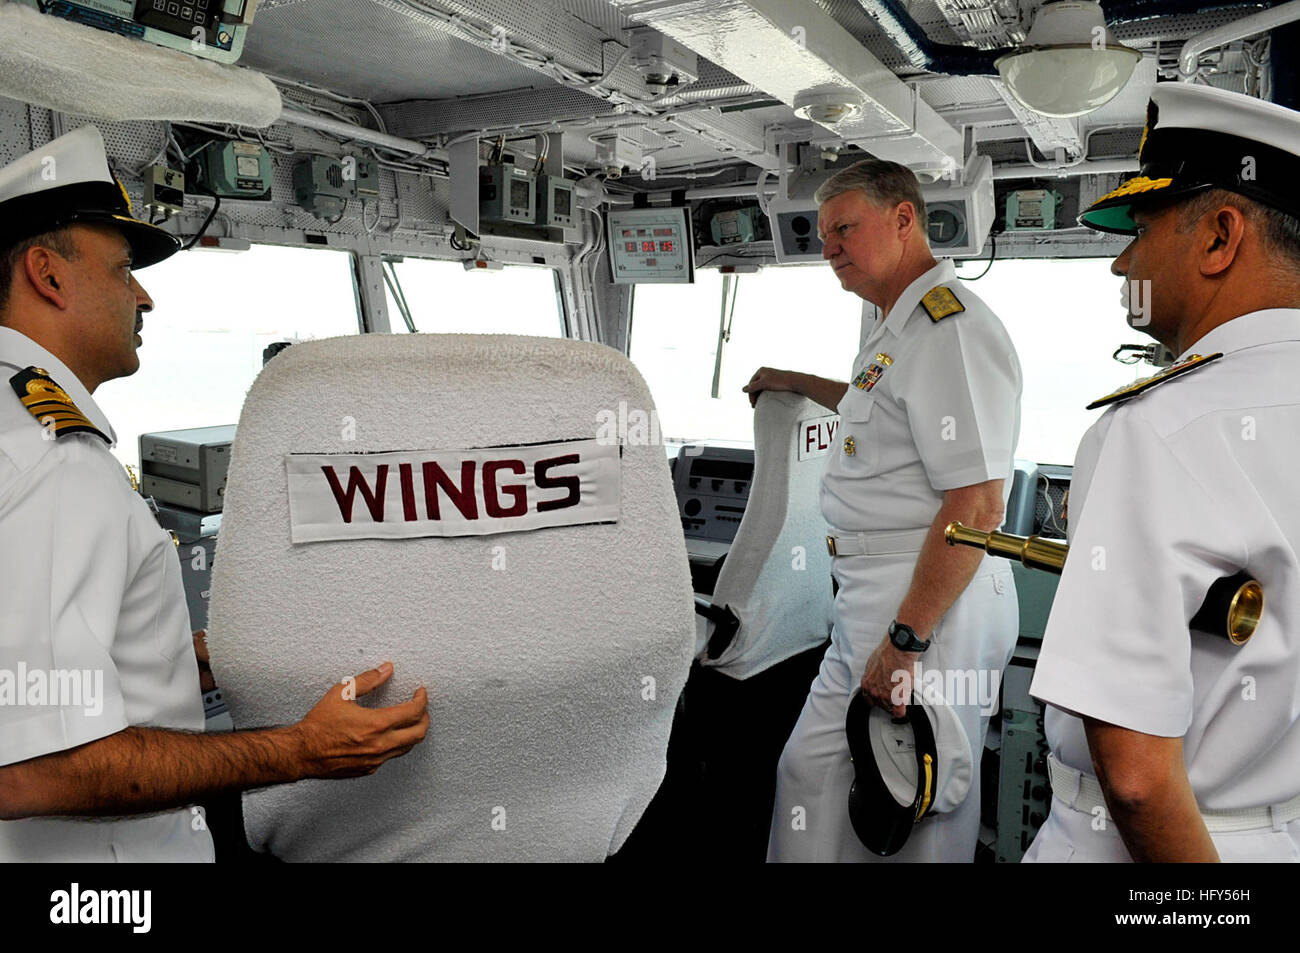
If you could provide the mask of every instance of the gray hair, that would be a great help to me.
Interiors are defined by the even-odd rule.
[[[1231,205],[1238,208],[1246,219],[1258,232],[1265,251],[1276,259],[1274,263],[1292,272],[1300,271],[1300,219],[1281,210],[1267,206],[1237,193],[1222,189],[1212,189],[1181,202],[1179,231],[1190,231],[1201,217],[1223,205]]]
[[[922,235],[928,235],[926,203],[922,196],[919,181],[911,170],[896,162],[874,158],[868,158],[836,172],[814,192],[814,200],[820,205],[843,193],[858,189],[868,200],[879,206],[892,207],[903,202],[913,204]]]

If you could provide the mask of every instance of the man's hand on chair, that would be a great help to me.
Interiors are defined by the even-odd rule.
[[[346,778],[372,774],[387,760],[405,754],[424,739],[429,725],[426,689],[418,687],[410,701],[387,708],[367,708],[355,701],[385,683],[393,673],[392,663],[384,663],[332,687],[301,721],[290,729],[298,742],[305,778]]]
[[[756,405],[759,394],[766,390],[779,391],[795,391],[793,372],[765,367],[760,367],[741,390],[748,395],[752,407]]]

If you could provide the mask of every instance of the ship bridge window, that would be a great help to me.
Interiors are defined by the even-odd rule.
[[[630,354],[652,389],[664,441],[705,440],[752,442],[752,410],[740,389],[759,366],[768,365],[845,381],[859,348],[860,299],[841,290],[825,263],[805,266],[766,267],[761,273],[738,276],[728,342],[724,343],[717,400],[711,397],[725,278],[713,269],[698,271],[694,285],[639,285],[635,292]],[[1150,343],[1150,339],[1126,325],[1119,301],[1120,279],[1109,273],[1110,259],[1041,260],[999,259],[983,279],[958,286],[975,292],[1000,316],[1017,349],[1024,379],[1021,434],[1016,456],[1038,462],[1072,464],[1080,437],[1101,412],[1084,410],[1089,401],[1154,370],[1149,364],[1126,366],[1111,359],[1121,343]],[[959,274],[978,275],[985,263],[958,266]]]
[[[352,284],[350,255],[339,251],[258,245],[239,253],[194,250],[178,254],[135,275],[154,300],[154,310],[143,317],[140,369],[131,377],[107,382],[93,395],[116,431],[118,442],[114,452],[123,463],[137,464],[140,433],[236,423],[248,388],[262,367],[264,348],[276,341],[330,337],[358,333],[358,319]]]
[[[724,276],[714,269],[697,270],[695,284],[643,284],[635,287],[630,355],[651,388],[664,441],[721,440],[752,444],[752,408],[741,389],[759,366],[786,368],[844,380],[859,349],[861,300],[842,291],[826,263],[818,264],[767,268],[756,274],[731,275],[735,300],[726,303],[732,333],[723,346],[717,399],[711,397],[723,304]]]
[[[554,270],[545,266],[509,265],[499,270],[476,269],[468,272],[461,262],[408,258],[384,264],[396,275],[397,282],[386,281],[390,329],[396,334],[410,331],[394,288],[404,297],[414,331],[425,333],[496,333],[554,337],[562,336],[562,319],[558,307]]]
[[[1150,344],[1152,339],[1127,325],[1120,299],[1122,280],[1108,271],[1113,258],[1064,260],[1014,259],[996,261],[986,276],[967,285],[998,314],[1016,346],[1024,378],[1020,440],[1015,456],[1041,463],[1073,464],[1080,437],[1104,410],[1087,411],[1085,405],[1129,382],[1157,372],[1151,364],[1124,365],[1111,358],[1120,343]],[[959,274],[978,275],[984,264],[976,262],[958,268]]]

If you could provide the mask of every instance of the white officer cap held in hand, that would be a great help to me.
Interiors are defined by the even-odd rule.
[[[1185,83],[1159,83],[1151,94],[1139,155],[1140,173],[1099,199],[1078,217],[1080,223],[1100,231],[1133,235],[1138,230],[1131,213],[1134,207],[1184,198],[1215,187],[1238,193],[1265,206],[1300,217],[1300,112],[1232,91]]]
[[[0,169],[0,248],[9,247],[32,236],[74,224],[97,224],[117,227],[132,247],[133,268],[142,268],[162,260],[180,250],[180,242],[166,231],[131,217],[130,202],[121,184],[110,174],[102,135],[94,125],[85,125],[34,150]]]
[[[846,720],[846,732],[856,777],[850,789],[848,808],[854,831],[867,849],[881,856],[893,855],[905,845],[913,827],[931,814],[953,812],[965,799],[973,782],[974,768],[970,742],[955,711],[934,687],[917,688],[905,718],[896,721],[889,713],[871,704],[857,689],[851,699]]]

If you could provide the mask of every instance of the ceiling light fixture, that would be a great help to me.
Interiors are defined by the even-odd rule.
[[[1030,110],[1049,117],[1070,118],[1094,111],[1113,99],[1127,83],[1141,57],[1140,52],[1120,44],[1105,23],[1104,12],[1098,3],[1081,0],[1062,0],[1042,6],[1037,13],[1023,47],[998,59],[995,64],[1004,82],[1016,100]]]
[[[833,126],[847,119],[855,118],[862,113],[862,96],[847,90],[836,90],[827,92],[804,92],[796,95],[793,106],[794,114],[800,118],[824,125]]]

